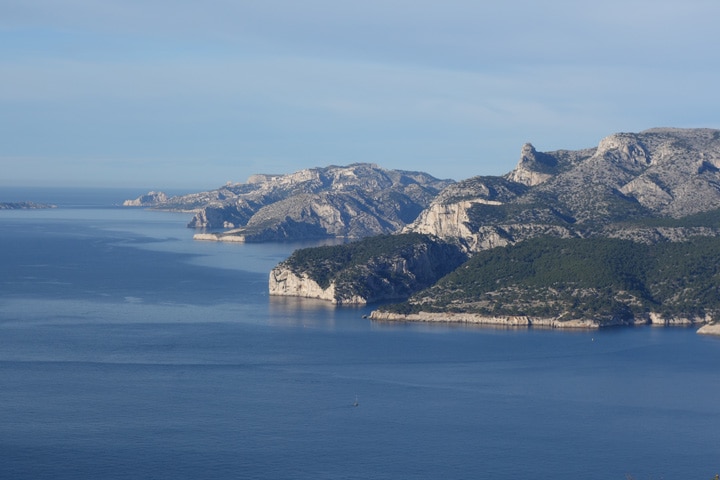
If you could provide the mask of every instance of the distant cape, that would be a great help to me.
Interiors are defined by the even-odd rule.
[[[423,172],[388,170],[373,164],[360,163],[347,166],[332,166],[308,169],[285,175],[260,174],[251,176],[246,183],[228,184],[215,190],[168,198],[163,192],[151,192],[132,200],[125,200],[124,205],[193,212],[194,216],[188,227],[205,230],[194,237],[200,240],[239,242],[288,241],[339,237],[351,239],[396,232],[415,220],[420,212],[427,207],[442,189],[453,183],[453,180],[441,180]]]
[[[53,204],[39,203],[28,201],[22,201],[20,202],[0,202],[0,210],[6,210],[29,209],[48,209],[57,208],[57,206]]]

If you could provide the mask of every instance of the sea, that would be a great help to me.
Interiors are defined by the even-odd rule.
[[[59,208],[44,210],[0,210],[0,479],[591,479],[711,479],[720,472],[720,338],[697,335],[694,328],[613,328],[596,331],[562,331],[530,328],[502,329],[446,324],[380,323],[364,318],[374,307],[336,308],[323,301],[268,296],[268,275],[271,268],[305,243],[233,244],[194,241],[187,224],[192,215],[118,206],[144,192],[130,189],[100,190],[29,189],[0,187],[0,201],[51,202]]]

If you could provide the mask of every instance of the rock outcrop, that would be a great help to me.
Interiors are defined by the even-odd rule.
[[[535,148],[532,144],[528,143],[521,148],[521,157],[515,169],[506,176],[508,180],[531,187],[542,183],[551,178],[557,171],[558,160],[551,155],[537,152]]]
[[[324,289],[306,273],[295,272],[290,268],[286,266],[277,266],[270,272],[269,291],[270,295],[279,296],[291,296],[307,298],[312,298],[330,301],[335,304],[342,303],[344,299],[337,299],[335,295],[335,286],[334,281]],[[364,301],[359,301],[356,303],[367,303]]]
[[[697,331],[698,334],[709,335],[716,335],[720,336],[720,323],[712,323],[714,324],[709,324],[702,327]]]

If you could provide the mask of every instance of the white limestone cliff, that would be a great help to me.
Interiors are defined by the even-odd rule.
[[[335,282],[331,282],[329,286],[323,289],[316,281],[312,279],[306,274],[298,275],[289,268],[282,266],[278,266],[273,269],[269,276],[269,294],[273,296],[290,296],[324,300],[336,305],[364,305],[368,303],[367,299],[359,295],[354,294],[350,295],[341,295],[336,292]]]
[[[468,215],[468,210],[475,204],[501,205],[503,203],[496,201],[490,201],[479,198],[477,199],[465,200],[447,204],[439,202],[435,202],[422,212],[416,220],[409,226],[404,229],[405,232],[413,232],[434,235],[441,238],[463,238],[473,243],[472,239],[475,237],[476,233],[469,228],[470,222]]]
[[[291,269],[281,266],[277,266],[271,271],[269,277],[269,295],[275,295],[292,296],[325,300],[335,303],[335,285],[331,283],[328,288],[324,289],[315,281],[306,274],[297,275]]]
[[[699,329],[698,329],[697,333],[699,334],[708,335],[715,335],[720,336],[720,323],[713,323],[715,324],[711,324],[705,325]]]

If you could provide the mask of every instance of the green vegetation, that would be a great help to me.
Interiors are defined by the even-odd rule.
[[[540,223],[546,225],[562,225],[564,226],[575,223],[575,219],[568,214],[560,211],[556,208],[540,203],[527,204],[521,203],[509,203],[501,205],[491,205],[478,203],[472,206],[468,211],[468,216],[472,225],[481,225],[511,223]]]
[[[497,248],[480,253],[430,288],[414,295],[408,303],[383,308],[400,313],[423,311],[461,311],[492,315],[521,315],[554,316],[565,314],[570,318],[594,318],[602,321],[615,317],[628,318],[651,311],[666,315],[703,315],[720,311],[720,239],[699,237],[686,242],[646,245],[624,240],[602,238],[588,239],[563,239],[547,237],[528,240],[514,246]]]
[[[343,270],[357,265],[366,263],[372,258],[393,251],[411,246],[421,240],[423,236],[416,234],[408,235],[383,235],[371,237],[355,242],[338,245],[305,248],[297,250],[282,263],[296,273],[303,272],[316,282],[323,288],[328,288],[333,277]]]
[[[398,235],[380,235],[341,245],[316,247],[297,250],[282,264],[296,273],[305,273],[323,288],[328,288],[333,280],[342,294],[355,294],[368,298],[379,290],[401,287],[395,297],[408,296],[419,288],[426,287],[461,264],[466,258],[458,248],[436,240],[426,235],[413,233]],[[419,252],[426,252],[427,262],[417,262]],[[395,265],[403,262],[408,272],[398,271]]]
[[[671,218],[667,217],[659,218],[648,218],[632,223],[639,226],[654,227],[683,227],[687,228],[698,227],[708,227],[715,228],[720,227],[720,209],[716,209],[679,218]]]

